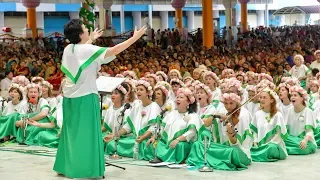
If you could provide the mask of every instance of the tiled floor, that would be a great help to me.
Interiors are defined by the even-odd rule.
[[[223,171],[216,171],[209,173],[201,173],[194,169],[170,169],[165,167],[159,168],[149,167],[145,166],[147,162],[135,162],[131,160],[122,160],[116,164],[128,168],[124,171],[113,167],[107,167],[105,172],[106,180],[187,180],[198,180],[208,178],[208,179],[225,180],[297,180],[318,180],[320,177],[320,151],[317,153],[312,155],[302,156],[290,156],[284,161],[269,163],[253,163],[248,170],[235,172]],[[50,149],[34,147],[18,147],[12,145],[4,148],[10,147],[11,150],[22,149],[34,149],[49,150],[50,152],[49,156],[45,156],[33,155],[8,151],[4,151],[0,149],[0,180],[62,180],[66,178],[56,176],[56,173],[52,169],[54,161],[54,157],[49,157],[54,154],[54,150]]]

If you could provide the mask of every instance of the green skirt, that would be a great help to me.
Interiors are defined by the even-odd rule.
[[[20,116],[21,117],[18,113],[14,113],[7,116],[1,116],[0,119],[0,139],[2,139],[7,136],[11,136],[16,137],[17,135],[17,127],[15,125],[16,121],[20,120]]]
[[[30,145],[39,145],[38,137],[41,132],[46,131],[46,129],[37,127],[35,126],[28,125],[25,131],[25,135],[24,133],[24,129],[22,128],[20,128],[18,129],[16,138],[17,142],[22,143],[20,142],[25,142],[25,144]],[[46,123],[50,122],[48,118],[46,117],[38,121],[40,123]],[[33,114],[29,114],[29,117],[33,117],[39,113],[31,113]]]
[[[207,164],[215,169],[222,170],[234,171],[247,169],[247,168],[251,163],[251,161],[243,151],[236,147],[229,146],[212,142],[211,141],[210,145],[207,150]],[[199,168],[203,166],[204,164],[204,146],[203,142],[199,141],[198,141],[194,143],[193,143],[191,151],[189,156],[187,159],[187,164],[195,166]]]
[[[264,144],[258,147],[252,147],[251,150],[251,156],[253,161],[256,162],[273,162],[286,159],[287,156],[283,149],[278,145],[273,143],[267,143],[269,144]]]
[[[101,130],[99,98],[97,94],[91,94],[76,98],[63,98],[63,126],[60,137],[58,149],[53,170],[70,178],[98,178],[104,176],[105,168],[102,135]]]
[[[318,148],[320,148],[320,131],[316,134],[315,135],[315,140]]]
[[[287,139],[284,141],[286,146],[287,151],[289,155],[304,155],[311,154],[315,152],[317,147],[316,146],[316,145],[309,141],[306,148],[302,150],[299,146],[300,145],[300,141],[304,139],[297,137],[289,135]]]
[[[59,130],[56,128],[52,129],[48,129],[45,131],[40,132],[38,135],[38,144],[41,146],[43,146],[51,148],[57,148],[59,143],[59,139],[58,134]]]
[[[179,142],[176,146],[175,148],[172,148],[168,145],[162,141],[159,141],[156,148],[156,154],[158,158],[164,162],[173,162],[177,164],[184,163],[184,162],[187,158],[190,152],[191,148],[191,144],[187,142]]]

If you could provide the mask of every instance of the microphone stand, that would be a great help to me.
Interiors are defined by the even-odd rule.
[[[213,167],[212,169],[209,165],[208,167],[207,160],[207,149],[209,147],[210,147],[210,138],[209,141],[208,147],[207,146],[207,136],[204,136],[204,166],[203,166],[197,170],[200,172],[213,172]],[[211,125],[211,131],[210,131],[212,135],[213,128],[213,125]]]
[[[24,114],[24,117],[23,115],[21,119],[23,126],[23,140],[20,144],[19,142],[19,145],[28,145],[25,143],[26,137],[26,131],[28,124],[28,116],[27,118]]]
[[[123,158],[117,154],[117,147],[118,141],[120,137],[118,137],[118,132],[121,128],[123,124],[123,119],[124,115],[122,113],[117,117],[117,121],[120,125],[119,124],[119,129],[114,128],[114,147],[115,151],[113,155],[109,157],[109,158],[114,160]],[[120,122],[119,120],[120,117]]]
[[[150,160],[149,163],[156,164],[156,163],[160,163],[162,162],[157,156],[156,150],[157,144],[160,138],[160,133],[162,121],[164,113],[163,113],[158,117],[160,117],[159,121],[157,125],[155,135],[156,133],[156,144],[154,146],[154,159]]]

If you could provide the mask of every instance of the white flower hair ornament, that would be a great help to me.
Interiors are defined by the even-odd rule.
[[[260,73],[259,76],[259,81],[264,80],[262,79],[266,79],[270,81],[271,82],[273,82],[273,78],[269,75],[264,73]]]
[[[124,71],[123,74],[124,77],[129,76],[130,76],[135,80],[137,80],[137,76],[135,72],[133,71]]]
[[[39,98],[42,94],[42,89],[41,85],[33,83],[29,84],[25,87],[26,94],[27,92],[28,94],[28,90],[32,88],[37,88],[39,93]]]
[[[238,91],[242,91],[242,87],[241,82],[236,79],[237,78],[233,78],[228,81],[227,82],[227,88],[229,89],[233,87],[235,87]]]
[[[120,74],[118,74],[114,77],[119,78],[124,78],[124,75]]]
[[[157,77],[158,76],[162,76],[164,80],[164,81],[168,81],[168,77],[163,71],[160,71],[156,72]]]
[[[33,77],[31,80],[32,84],[33,83],[36,81],[44,82],[43,81],[45,80],[41,77],[36,76],[38,77]]]
[[[168,89],[163,85],[161,84],[157,84],[154,89],[157,90],[155,89],[159,89],[165,94],[166,98],[167,99],[168,99],[169,93]]]
[[[289,78],[284,82],[291,85],[292,86],[296,86],[296,85],[300,86],[300,80],[299,82],[298,78],[292,77],[290,78]]]
[[[320,54],[320,50],[316,50],[314,53],[314,57],[315,56],[318,54]]]
[[[47,81],[43,81],[42,84],[42,86],[46,86],[47,87],[51,90],[53,90],[53,85],[51,84]]]
[[[187,88],[179,88],[177,92],[177,95],[182,94],[186,96],[190,102],[190,104],[193,104],[195,102],[195,98],[192,92]]]
[[[128,93],[126,89],[121,85],[117,86],[116,90],[117,89],[125,95]]]
[[[278,97],[275,91],[269,88],[267,88],[262,91],[265,92],[269,94],[271,97],[272,95],[272,99],[273,97],[276,101],[277,100],[277,96]]]
[[[203,89],[205,91],[209,98],[207,99],[211,99],[213,95],[212,92],[209,87],[204,84],[201,83],[201,84],[196,85],[195,88],[196,90]]]
[[[181,74],[177,69],[173,69],[171,70],[170,70],[169,74],[170,76],[173,72],[177,73],[179,79],[181,80],[182,78]]]
[[[318,80],[312,79],[308,81],[307,84],[307,88],[309,88],[313,85],[315,85],[319,87],[320,87],[320,84]]]
[[[149,74],[145,77],[150,78],[150,77],[153,78],[155,81],[156,84],[159,80],[159,77],[155,74]]]
[[[292,92],[297,92],[304,100],[305,101],[309,100],[308,99],[308,96],[307,91],[305,91],[302,87],[298,86],[292,86],[289,91],[290,94],[294,93]]]
[[[24,91],[24,88],[18,84],[16,83],[12,83],[9,87],[9,91],[13,88],[18,89],[21,93],[22,95]]]
[[[292,86],[290,84],[284,83],[280,83],[278,87],[279,89],[283,87],[289,90]]]
[[[13,77],[12,82],[12,83],[23,84],[25,86],[26,86],[31,83],[30,82],[25,76],[15,76],[17,77]]]
[[[136,87],[139,86],[144,86],[145,87],[147,91],[149,96],[151,97],[153,95],[153,91],[151,86],[150,83],[144,80],[139,80],[138,82],[137,80]]]
[[[215,81],[217,83],[219,83],[219,79],[217,75],[213,72],[209,71],[207,71],[206,73],[205,71],[204,78],[204,79],[208,76],[212,77]]]
[[[282,77],[281,80],[282,83],[284,83],[289,79],[291,78],[289,77]]]
[[[174,78],[170,81],[171,86],[173,82],[174,84],[174,82],[177,83],[182,87],[184,87],[184,84],[180,79]]]
[[[259,74],[252,71],[247,71],[246,74],[247,77],[250,77],[254,78],[258,77]]]
[[[253,85],[247,85],[246,88],[247,92],[248,91],[256,92],[256,87]]]
[[[304,61],[304,57],[302,55],[298,54],[294,56],[294,62],[296,59],[300,59],[300,60],[303,65]]]
[[[238,76],[242,76],[244,80],[244,82],[247,82],[248,81],[248,77],[247,76],[244,72],[240,71],[236,74],[236,78]]]
[[[224,103],[225,102],[228,100],[230,100],[234,101],[238,104],[240,104],[241,100],[240,96],[236,95],[238,94],[232,93],[225,93],[221,95],[220,100],[220,101]]]
[[[234,70],[232,69],[224,69],[221,74],[223,77],[227,75],[228,74],[234,75]]]

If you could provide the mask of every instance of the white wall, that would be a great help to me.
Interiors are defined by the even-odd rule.
[[[201,28],[203,27],[202,22],[202,16],[196,15],[194,17],[194,29]]]
[[[248,14],[248,23],[250,27],[250,28],[254,28],[257,27],[257,23],[258,25],[257,20],[257,15],[255,14]]]
[[[152,21],[152,27],[156,32],[158,29],[162,29],[161,24],[161,17],[159,16],[153,16]]]
[[[8,27],[12,28],[12,32],[15,34],[22,34],[22,29],[26,27],[27,22],[27,18],[22,16],[5,16],[4,19],[4,24],[7,28]]]
[[[300,16],[299,14],[292,14],[290,15],[285,15],[285,19],[286,25],[293,25],[295,22],[296,20],[299,24]]]

